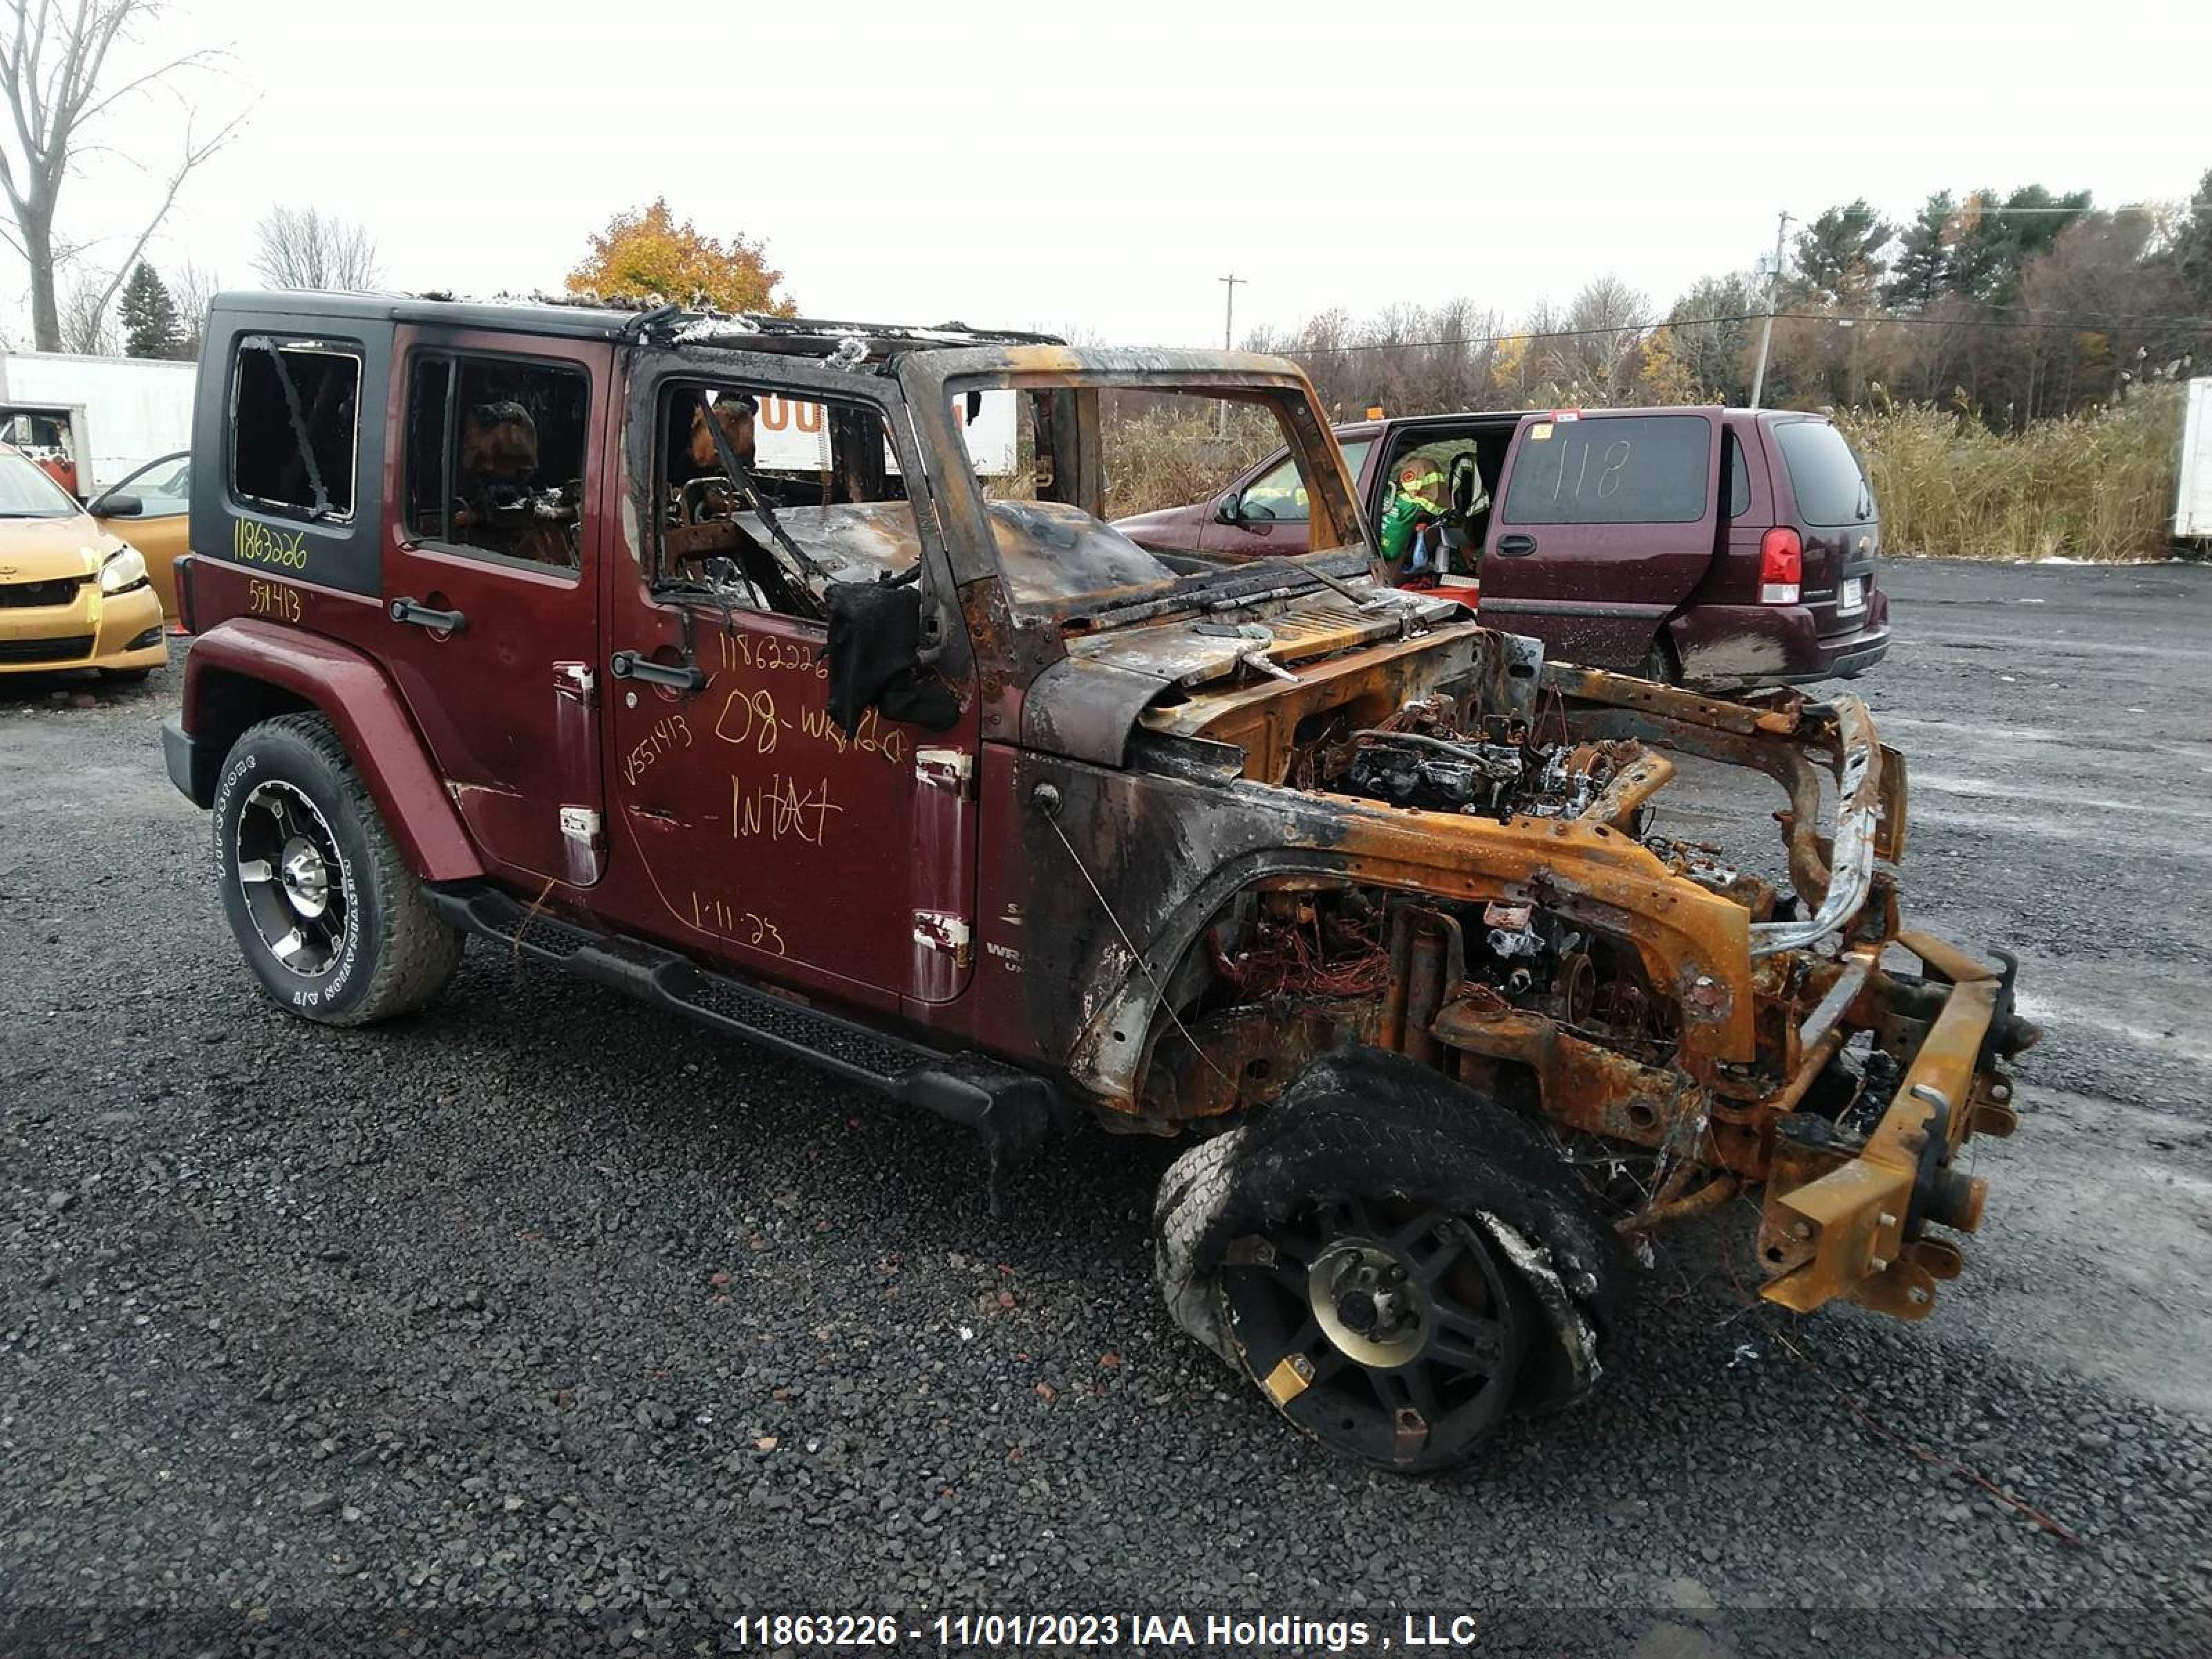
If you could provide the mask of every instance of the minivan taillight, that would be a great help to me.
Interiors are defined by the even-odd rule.
[[[1765,605],[1795,605],[1800,601],[1802,571],[1802,542],[1797,531],[1784,526],[1766,530],[1761,542],[1759,601]]]

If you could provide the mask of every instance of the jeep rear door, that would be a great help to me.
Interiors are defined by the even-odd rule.
[[[469,831],[488,860],[510,872],[584,887],[602,872],[602,787],[596,694],[605,422],[613,349],[590,340],[401,326],[395,345],[383,591],[390,621],[382,653]]]
[[[1717,410],[1544,412],[1522,416],[1497,494],[1480,567],[1480,611],[1488,625],[1540,638],[1554,658],[1592,666],[1635,671],[1645,666],[1662,623],[1688,597],[1713,561],[1719,528],[1720,416]]]

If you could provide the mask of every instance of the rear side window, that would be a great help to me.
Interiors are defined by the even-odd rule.
[[[584,465],[588,437],[590,379],[581,368],[552,362],[423,354],[415,358],[407,410],[406,511],[410,536],[477,554],[570,572],[580,569]]]
[[[1751,489],[1747,463],[1743,447],[1734,432],[1723,430],[1724,465],[1729,482],[1728,519],[1739,520],[1750,510]]]
[[[1687,523],[1701,520],[1706,512],[1712,428],[1705,417],[1692,416],[1655,416],[1532,422],[1524,430],[1504,506],[1504,521],[1524,525]]]
[[[350,343],[251,337],[240,342],[234,374],[231,434],[232,487],[234,495],[272,514],[319,521],[350,520],[355,510],[362,356]]]
[[[1790,477],[1802,520],[1817,526],[1850,525],[1866,521],[1873,515],[1873,499],[1857,461],[1847,441],[1833,426],[1820,421],[1794,421],[1777,424],[1773,429]]]

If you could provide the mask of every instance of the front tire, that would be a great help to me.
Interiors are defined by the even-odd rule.
[[[1557,1151],[1514,1111],[1398,1054],[1358,1048],[1316,1060],[1252,1120],[1192,1149],[1165,1172],[1155,1208],[1157,1275],[1176,1323],[1247,1376],[1292,1425],[1332,1449],[1401,1474],[1434,1474],[1474,1462],[1510,1410],[1567,1403],[1596,1381],[1599,1332],[1609,1324],[1620,1264],[1618,1240]]]
[[[247,730],[224,760],[213,810],[213,862],[226,915],[257,980],[273,1002],[302,1018],[332,1025],[358,1026],[420,1009],[441,994],[459,966],[464,938],[430,910],[414,873],[394,842],[362,778],[326,719],[297,713],[264,721]]]

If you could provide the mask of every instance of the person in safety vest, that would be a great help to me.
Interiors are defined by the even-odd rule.
[[[1439,568],[1446,480],[1433,459],[1416,454],[1407,457],[1399,465],[1391,500],[1383,511],[1378,532],[1380,549],[1390,581],[1395,586]]]

